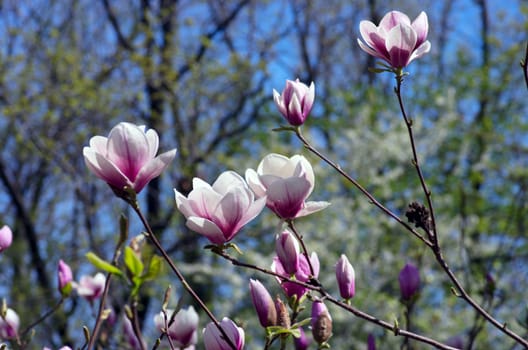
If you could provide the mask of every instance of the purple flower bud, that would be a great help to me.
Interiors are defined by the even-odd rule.
[[[273,326],[277,324],[277,314],[273,300],[271,296],[267,290],[261,282],[257,280],[250,279],[249,285],[253,304],[257,312],[258,317],[260,322],[263,327]]]
[[[8,307],[4,316],[0,316],[0,340],[7,340],[16,338],[20,324],[20,320],[18,314],[13,310]]]
[[[420,286],[420,276],[418,268],[414,265],[410,263],[407,263],[400,272],[399,276],[399,280],[401,295],[402,299],[406,301],[410,300],[419,290]]]
[[[342,254],[336,265],[336,277],[341,297],[345,299],[349,299],[354,297],[355,293],[355,272],[353,267],[350,263],[346,256]]]
[[[304,350],[308,349],[310,342],[310,341],[307,337],[302,327],[299,328],[300,333],[300,337],[298,338],[294,338],[294,342],[295,350]]]
[[[281,95],[274,88],[273,93],[274,101],[281,113],[291,125],[296,126],[302,125],[308,117],[313,105],[315,97],[315,87],[313,81],[308,88],[308,86],[296,79],[295,81],[287,80],[286,85]]]
[[[465,345],[464,339],[461,335],[457,335],[448,339],[445,343],[445,344],[458,349],[464,349]]]
[[[367,338],[367,350],[376,350],[376,345],[375,338],[373,334],[369,334]]]
[[[12,232],[10,228],[6,225],[4,225],[0,230],[0,252],[1,252],[9,247],[12,243]]]
[[[165,169],[175,156],[175,149],[156,156],[159,144],[159,136],[154,129],[146,130],[145,126],[140,126],[125,122],[121,122],[112,129],[107,137],[95,136],[90,139],[89,147],[84,147],[83,152],[86,165],[95,175],[105,181],[113,188],[121,192],[126,185],[138,193],[154,178],[158,176]]]
[[[279,259],[286,272],[291,275],[296,273],[299,268],[299,259],[300,251],[299,244],[297,240],[292,233],[285,229],[281,234],[277,235],[275,248],[277,256]]]
[[[318,278],[320,265],[317,254],[313,252],[310,257],[311,264],[314,270],[314,276],[311,275],[309,264],[307,260],[303,254],[300,254],[299,259],[299,268],[295,274],[296,279],[303,282],[307,282],[312,277]],[[276,278],[277,280],[288,297],[291,297],[295,294],[299,300],[307,291],[307,288],[292,282],[283,281],[279,278]],[[276,273],[288,278],[291,277],[286,272],[278,257],[275,257],[271,266],[271,270]]]
[[[229,344],[225,339],[215,324],[211,322],[203,329],[203,335],[205,350],[233,350]],[[220,324],[220,326],[225,332],[228,337],[235,346],[236,350],[240,350],[244,348],[244,330],[228,318],[224,317]]]
[[[71,287],[71,283],[73,279],[72,272],[70,266],[66,264],[63,260],[59,260],[58,269],[58,283],[59,291],[63,294],[69,294],[70,289]]]
[[[315,341],[319,344],[325,343],[332,335],[332,319],[325,304],[320,300],[315,300],[312,304],[311,320],[312,334]]]

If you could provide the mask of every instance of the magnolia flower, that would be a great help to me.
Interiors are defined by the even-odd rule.
[[[402,299],[406,301],[410,300],[419,290],[420,286],[420,276],[418,268],[414,265],[410,263],[407,263],[400,272],[399,277],[399,282]]]
[[[181,309],[177,312],[171,325],[167,328],[167,326],[171,319],[174,312],[174,310],[169,309],[165,312],[167,313],[161,312],[154,317],[154,322],[159,331],[166,329],[167,336],[171,339],[172,343],[178,348],[186,348],[197,343],[197,330],[199,318],[197,313],[191,305],[186,309]]]
[[[203,329],[203,335],[205,350],[232,350],[232,348],[223,336],[215,324],[211,322]],[[235,350],[240,350],[244,348],[244,330],[228,318],[224,317],[219,326],[224,330],[227,336],[235,346]]]
[[[10,308],[7,308],[6,312],[4,317],[0,316],[0,340],[7,340],[15,338],[17,336],[20,323],[20,320],[18,315],[15,311]]]
[[[367,350],[376,350],[376,344],[374,335],[370,333],[367,338]]]
[[[332,319],[325,304],[320,300],[316,300],[312,303],[311,320],[312,334],[315,341],[319,344],[325,343],[332,335]]]
[[[159,143],[158,134],[152,129],[146,130],[145,126],[140,126],[125,122],[121,122],[111,130],[108,137],[95,136],[90,139],[90,146],[83,149],[83,153],[87,167],[97,176],[105,181],[113,188],[121,192],[126,185],[138,193],[154,178],[159,176],[176,155],[175,148],[156,157]]]
[[[346,256],[342,254],[336,265],[336,277],[341,297],[345,299],[349,299],[354,297],[355,293],[355,272],[353,267]]]
[[[198,178],[193,178],[193,189],[187,197],[175,190],[177,208],[187,219],[186,225],[190,229],[205,236],[214,244],[223,244],[229,241],[237,234],[240,229],[259,214],[265,205],[265,197],[255,200],[254,194],[248,187],[243,178],[233,171],[226,171],[221,174],[212,186]]]
[[[305,121],[313,106],[315,95],[315,89],[313,81],[309,87],[297,79],[295,81],[287,80],[286,85],[281,95],[273,88],[273,93],[274,101],[281,113],[291,125],[296,126],[302,125]]]
[[[106,278],[103,273],[98,272],[95,276],[85,275],[81,277],[78,283],[72,281],[72,287],[76,290],[78,295],[83,297],[91,302],[100,297],[101,296],[106,282]]]
[[[69,265],[65,264],[63,260],[59,260],[58,267],[58,287],[60,292],[64,294],[64,293],[68,294],[71,289],[67,287],[72,284],[71,283],[73,279],[72,271]]]
[[[0,230],[0,252],[4,251],[6,249],[12,244],[12,240],[13,238],[11,229],[6,225],[4,225]]]
[[[299,267],[295,275],[295,279],[302,282],[307,282],[312,277],[317,278],[319,273],[320,263],[317,255],[314,251],[310,257],[310,261],[314,271],[314,275],[312,276],[308,262],[305,256],[301,254],[299,257]],[[288,297],[292,297],[295,294],[299,300],[307,291],[307,288],[304,287],[295,283],[284,281],[277,277],[277,280]],[[290,277],[284,268],[279,258],[275,257],[271,266],[272,271],[287,278]]]
[[[291,219],[308,215],[312,213],[323,209],[331,203],[325,202],[304,202],[313,190],[315,180],[313,170],[310,164],[305,157],[298,155],[288,158],[282,155],[272,153],[264,157],[260,163],[256,172],[252,169],[247,169],[245,175],[246,180],[248,184],[258,198],[267,197],[266,205],[282,219]]]
[[[258,317],[260,322],[263,327],[273,326],[277,325],[277,313],[274,302],[271,296],[267,290],[261,282],[257,280],[250,279],[249,285],[253,304],[257,312]]]
[[[430,50],[430,42],[426,39],[428,32],[428,19],[425,12],[421,12],[419,15],[412,23],[407,15],[397,11],[391,11],[384,16],[377,27],[373,22],[364,20],[360,22],[360,33],[365,43],[358,39],[359,46],[366,52],[376,57],[383,59],[392,67],[398,69],[404,68],[413,60],[422,56]]]
[[[297,271],[299,267],[299,263],[300,249],[298,241],[290,231],[286,230],[280,234],[276,236],[276,244],[275,249],[277,256],[286,272],[291,275]]]

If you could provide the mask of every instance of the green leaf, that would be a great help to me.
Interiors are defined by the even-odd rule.
[[[153,255],[150,261],[150,262],[147,273],[143,276],[143,280],[145,281],[147,280],[151,280],[157,278],[160,274],[161,273],[163,264],[162,265],[163,260],[160,256],[154,255]]]
[[[132,275],[134,277],[138,277],[142,274],[144,269],[144,265],[140,259],[135,253],[131,247],[127,246],[124,251],[124,260],[125,264]]]
[[[104,271],[120,276],[124,275],[123,274],[120,269],[110,263],[102,259],[92,252],[87,252],[86,257],[89,261],[91,263],[97,268]]]

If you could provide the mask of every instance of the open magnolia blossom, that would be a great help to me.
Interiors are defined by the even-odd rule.
[[[89,275],[83,275],[80,279],[78,283],[73,281],[71,286],[76,290],[78,295],[85,298],[91,302],[98,298],[102,295],[106,281],[106,278],[104,274],[98,271],[93,277]]]
[[[383,59],[392,67],[398,69],[405,67],[413,60],[420,57],[429,52],[431,47],[430,42],[426,40],[428,32],[428,19],[425,12],[421,12],[417,18],[411,23],[408,16],[398,11],[391,11],[384,16],[377,27],[373,22],[364,20],[360,22],[360,32],[364,42],[358,39],[359,46],[366,52],[376,57]]]
[[[198,314],[192,306],[185,309],[181,309],[177,312],[171,325],[167,327],[175,310],[167,309],[166,313],[161,312],[154,317],[154,322],[158,331],[166,330],[167,335],[175,346],[179,348],[186,348],[197,343],[197,331],[199,319]]]
[[[226,171],[219,176],[212,186],[198,178],[193,178],[193,189],[187,197],[175,190],[175,197],[178,210],[187,218],[186,224],[188,228],[207,237],[213,244],[224,244],[230,241],[242,227],[257,216],[262,210],[266,202],[265,197],[255,200],[255,196],[241,176],[232,171]]]
[[[174,149],[157,156],[159,141],[158,135],[154,129],[146,130],[145,126],[140,126],[125,122],[121,122],[111,130],[108,137],[100,136],[95,136],[90,139],[90,147],[84,147],[83,152],[86,165],[93,173],[118,191],[122,191],[125,186],[132,188],[137,194],[152,180],[159,175],[175,157],[176,150]]]
[[[254,192],[257,197],[261,198],[267,195],[267,200],[266,205],[282,219],[292,219],[308,215],[325,208],[331,203],[325,202],[307,202],[305,201],[313,190],[315,179],[312,167],[303,155],[295,155],[290,158],[279,154],[272,153],[264,157],[260,163],[256,171],[252,169],[247,169],[245,175],[247,183]]]

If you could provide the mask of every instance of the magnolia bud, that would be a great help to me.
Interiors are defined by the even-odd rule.
[[[281,234],[277,235],[276,240],[276,253],[286,273],[291,275],[296,273],[299,268],[299,257],[300,251],[299,244],[297,240],[292,233],[285,229]]]
[[[311,322],[312,330],[312,334],[315,341],[319,344],[325,343],[332,335],[332,319],[324,303],[319,300],[315,300],[312,304]]]
[[[369,334],[367,338],[367,350],[376,350],[376,347],[375,338],[373,334]]]
[[[338,261],[336,265],[336,277],[341,297],[345,299],[349,299],[354,297],[355,293],[355,272],[353,267],[350,263],[345,255],[343,254]]]
[[[410,263],[407,263],[400,272],[399,277],[399,282],[400,286],[401,296],[404,301],[408,301],[419,291],[420,285],[420,276],[418,268],[414,265]]]
[[[275,300],[275,305],[277,313],[278,318],[277,321],[278,325],[284,328],[290,328],[291,324],[291,322],[289,314],[286,307],[280,298],[277,296]]]
[[[0,252],[1,252],[9,247],[12,243],[12,232],[10,228],[6,225],[4,225],[0,230]]]
[[[307,337],[302,327],[299,328],[300,336],[299,338],[294,338],[294,342],[295,350],[304,350],[308,349],[310,342],[310,341]]]
[[[71,283],[73,279],[72,272],[70,266],[62,261],[64,260],[59,260],[58,267],[58,284],[59,290],[63,295],[67,295],[70,293],[72,286],[71,288]]]
[[[261,282],[257,280],[250,279],[249,285],[253,304],[257,312],[258,317],[260,322],[263,327],[273,326],[277,324],[277,312],[273,300],[271,296],[267,290]]]

